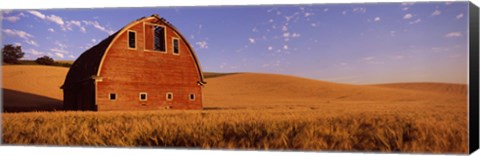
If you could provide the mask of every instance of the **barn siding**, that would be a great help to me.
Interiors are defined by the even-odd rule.
[[[102,81],[97,83],[96,103],[99,110],[105,110],[158,109],[162,109],[166,106],[170,106],[174,109],[202,109],[202,100],[201,87],[197,84],[200,74],[198,71],[192,55],[189,51],[188,45],[170,28],[164,24],[166,27],[166,53],[145,50],[144,41],[143,23],[141,22],[128,29],[136,31],[137,45],[136,50],[128,49],[127,46],[128,42],[127,31],[119,35],[118,39],[112,44],[103,61],[100,74]],[[172,48],[172,37],[179,38],[179,43],[180,55],[173,55]],[[139,100],[139,92],[148,92],[148,100],[145,102]],[[166,101],[166,92],[172,92],[174,97],[173,101]],[[113,101],[109,101],[109,93],[113,92],[117,94],[117,100]],[[188,97],[189,93],[195,93],[195,101],[190,101]],[[147,39],[147,42],[153,42],[153,39]]]

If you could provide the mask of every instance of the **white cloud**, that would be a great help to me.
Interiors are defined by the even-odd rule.
[[[258,29],[254,28],[253,27],[252,32],[258,32]]]
[[[273,23],[274,20],[273,19],[269,19],[269,23]]]
[[[99,21],[89,21],[83,20],[82,22],[87,25],[90,25],[99,30],[107,33],[110,35],[114,33],[115,32],[111,29],[101,25],[101,24],[97,22]],[[199,29],[201,29],[202,25],[199,25]]]
[[[64,49],[68,47],[67,45],[60,43],[62,42],[56,41],[55,40],[54,44],[62,49]]]
[[[54,53],[55,55],[61,58],[64,58],[64,54],[60,53]]]
[[[299,33],[294,33],[291,35],[293,38],[297,38],[301,36]]]
[[[63,49],[53,48],[51,49],[50,50],[50,51],[58,53],[67,53],[69,52]]]
[[[49,15],[51,16],[46,16],[46,20],[53,22],[61,26],[65,25],[64,24],[64,22],[62,18],[58,16],[54,15]]]
[[[52,28],[49,28],[48,31],[50,32],[54,32],[56,31]]]
[[[330,9],[326,8],[322,10],[324,11],[325,12],[326,12]]]
[[[283,32],[283,37],[287,38],[291,35],[290,34],[289,32],[285,32],[284,34]]]
[[[312,13],[308,13],[308,12],[304,14],[305,17],[312,16],[314,14]]]
[[[44,19],[47,17],[43,14],[37,11],[31,10],[33,11],[26,11],[33,15],[43,20]]]
[[[362,58],[363,61],[370,61],[375,59],[375,57],[370,57],[372,56],[368,57]]]
[[[20,38],[24,39],[28,39],[33,38],[33,35],[30,34],[24,31],[12,29],[3,29],[2,32],[6,34],[8,36],[20,37]]]
[[[37,42],[33,40],[29,39],[27,39],[23,41],[26,42],[26,43],[31,45],[39,47],[37,46],[39,46]]]
[[[9,14],[13,11],[11,10],[2,10],[4,9],[0,10],[0,14]]]
[[[32,11],[26,11],[29,13],[43,20],[55,23],[61,27],[64,28],[64,25],[65,23],[61,17],[54,15],[46,15],[38,11],[30,10]]]
[[[286,21],[288,22],[296,16],[294,15],[290,16],[285,16]]]
[[[82,26],[83,27],[80,27],[81,32],[85,33],[86,32],[86,28]]]
[[[282,31],[288,31],[288,29],[286,25],[285,24],[282,28]]]
[[[376,22],[381,20],[380,17],[375,17],[374,20]]]
[[[365,8],[353,8],[352,11],[355,12],[360,13],[364,13],[368,10]]]
[[[342,15],[346,15],[347,14],[347,10],[343,11],[342,10]]]
[[[441,11],[437,10],[435,10],[432,14],[432,16],[436,16],[441,14]]]
[[[414,2],[405,2],[400,5],[404,6],[411,6],[415,4]]]
[[[375,57],[369,56],[370,57],[365,57],[361,59],[361,61],[366,63],[369,64],[384,64],[384,62],[380,61],[378,61]]]
[[[390,31],[390,35],[393,37],[396,36],[396,31],[392,31],[394,30]]]
[[[406,7],[402,8],[403,11],[405,11],[409,10],[409,7]]]
[[[39,56],[37,55],[42,55],[45,53],[36,50],[34,49],[29,49],[31,50],[25,52],[32,54],[33,55]]]
[[[458,15],[457,14],[456,19],[460,19],[463,18],[464,14],[463,16],[463,13]]]
[[[448,33],[444,36],[448,38],[457,37],[462,37],[463,36],[461,32],[451,32],[449,33]]]
[[[34,36],[24,31],[12,29],[3,29],[2,32],[7,36],[18,37],[23,39],[25,43],[36,46],[38,46],[38,43],[32,39]]]
[[[4,19],[13,23],[19,20],[21,18],[18,16],[7,16],[9,17],[4,17]]]
[[[273,48],[272,46],[268,46],[267,48],[270,52],[271,50],[272,52]]]
[[[255,39],[254,38],[250,38],[248,39],[250,43],[254,44],[255,43]]]
[[[202,49],[208,48],[208,43],[205,41],[198,41],[200,42],[196,42],[196,46],[197,45]]]
[[[75,58],[74,55],[70,55],[67,57],[71,58]]]
[[[283,48],[283,49],[288,50],[288,45],[284,45]]]
[[[224,62],[221,64],[220,64],[219,68],[222,69],[224,69],[226,67],[226,63]]]
[[[403,17],[403,19],[409,19],[413,17],[413,15],[411,14],[405,14]]]
[[[80,27],[78,28],[82,27],[82,26],[80,21],[70,20],[71,21],[66,21],[66,23],[63,27],[62,25],[62,29],[63,31],[67,30],[71,30],[69,31],[73,30],[73,26]]]
[[[408,23],[411,24],[415,24],[421,22],[421,19],[418,19],[416,20]]]
[[[312,28],[313,27],[316,27],[318,25],[315,23],[311,23]]]
[[[81,22],[79,21],[72,20],[67,23],[70,23],[79,27],[81,26]]]
[[[91,39],[92,44],[93,43],[96,43],[98,41],[95,39]]]

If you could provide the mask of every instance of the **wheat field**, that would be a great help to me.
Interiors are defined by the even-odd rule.
[[[353,151],[425,153],[468,153],[468,143],[466,85],[433,83],[421,83],[366,85],[352,85],[327,82],[282,75],[250,73],[238,73],[215,76],[207,78],[208,83],[204,90],[204,110],[168,110],[93,112],[66,112],[62,111],[44,112],[2,113],[2,142],[6,144],[25,145],[92,146],[183,148],[222,149],[326,151]],[[8,89],[27,91],[26,86],[7,84]],[[56,90],[53,90],[35,94],[48,94],[56,100]],[[8,106],[22,106],[21,101],[10,100]],[[16,83],[8,75],[3,74],[3,82]],[[43,85],[38,79],[44,78],[38,75],[34,82]],[[58,74],[64,70],[48,70]],[[26,78],[16,75],[17,79]],[[32,103],[23,105],[30,107]],[[34,80],[21,80],[25,82]]]

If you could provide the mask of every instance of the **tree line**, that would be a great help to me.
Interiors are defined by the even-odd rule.
[[[10,44],[6,44],[2,49],[3,61],[4,64],[28,64],[29,61],[25,61],[19,60],[24,57],[25,53],[22,51],[21,46],[17,45]],[[50,57],[45,55],[34,60],[34,64],[46,65],[57,66],[69,67],[72,65],[69,63],[65,63],[55,62],[55,60],[54,59]]]

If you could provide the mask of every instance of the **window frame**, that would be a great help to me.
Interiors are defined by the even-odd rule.
[[[139,95],[139,100],[142,101],[147,101],[148,100],[148,96],[147,92],[140,92]],[[145,96],[145,99],[142,99],[142,94],[146,95]]]
[[[175,55],[179,56],[180,54],[180,39],[176,37],[172,37],[172,54]],[[178,52],[176,54],[175,51],[175,44],[174,44],[176,39],[177,43],[177,48]]]
[[[196,95],[193,93],[189,93],[188,98],[190,101],[195,101],[196,99]],[[191,98],[192,96],[193,94],[193,99]]]
[[[173,101],[174,97],[173,92],[167,92],[166,95],[166,100],[169,101]],[[171,97],[169,100],[169,95],[171,95]]]
[[[137,32],[134,30],[128,30],[127,33],[127,48],[132,50],[136,50],[138,45],[137,42]],[[135,47],[131,48],[133,47],[130,47],[130,32],[133,32],[134,33],[135,41],[134,40],[135,44]]]
[[[109,100],[112,101],[117,101],[118,97],[118,94],[114,92],[110,92],[108,95]],[[112,93],[115,97],[115,99],[112,99],[111,97]]]

